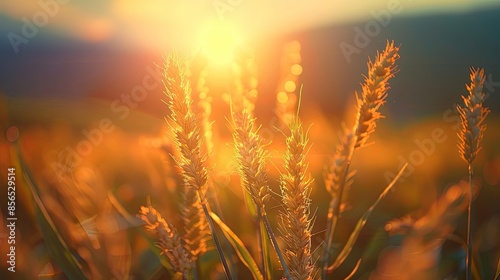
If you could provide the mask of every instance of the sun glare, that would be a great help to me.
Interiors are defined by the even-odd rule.
[[[215,64],[224,65],[230,64],[233,60],[233,56],[236,49],[241,43],[241,36],[236,27],[227,22],[221,21],[220,22],[208,24],[201,37],[201,47],[203,52],[208,59]]]

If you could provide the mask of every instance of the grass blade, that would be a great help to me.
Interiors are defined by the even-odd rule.
[[[264,272],[265,279],[272,279],[272,274],[271,276],[272,268],[272,264],[271,249],[267,240],[267,234],[265,226],[261,217],[258,218],[259,239],[260,243],[259,244],[261,252]]]
[[[374,209],[378,204],[389,192],[401,176],[408,165],[407,162],[401,169],[391,182],[361,218],[356,225],[347,242],[342,250],[336,259],[333,264],[328,267],[328,272],[332,271],[339,267],[345,260],[350,253],[361,231]]]
[[[497,267],[494,279],[500,279],[500,258],[497,265]]]
[[[237,235],[214,213],[210,211],[210,215],[212,219],[219,227],[222,231],[224,235],[229,241],[235,250],[239,258],[242,262],[249,270],[252,274],[254,279],[259,280],[264,280],[263,276],[259,269],[257,264],[251,255]]]
[[[362,261],[362,259],[359,259],[355,266],[351,272],[344,280],[349,280],[353,278],[358,270]]]
[[[207,220],[209,227],[210,230],[212,234],[212,238],[214,241],[220,259],[223,266],[226,277],[228,280],[232,280],[232,277],[231,272],[227,263],[226,256],[225,258],[224,252],[221,245],[214,227],[212,218],[210,216],[211,211],[208,210],[207,203],[203,201],[202,206],[203,210]],[[198,193],[200,196],[200,201],[201,199],[201,194],[199,191]]]
[[[270,240],[278,256],[280,262],[282,266],[286,279],[290,280],[292,279],[291,275],[280,248],[275,236],[272,230],[272,228],[267,217],[267,215],[261,215],[267,232]]]
[[[15,151],[12,156],[16,161],[26,183],[29,187],[32,193],[35,204],[35,216],[36,220],[39,225],[46,246],[51,256],[60,267],[66,276],[70,279],[87,279],[83,271],[83,267],[82,266],[73,254],[60,234],[40,197],[39,188],[23,158],[19,147],[17,143],[15,143]]]

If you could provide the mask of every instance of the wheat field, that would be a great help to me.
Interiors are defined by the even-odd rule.
[[[368,58],[366,71],[357,77],[361,86],[353,93],[346,115],[340,118],[321,115],[308,100],[307,84],[298,84],[303,65],[290,59],[283,73],[284,83],[273,94],[275,102],[262,107],[257,60],[251,50],[242,48],[224,76],[214,83],[214,73],[221,70],[202,58],[203,54],[191,56],[174,52],[167,54],[158,66],[164,94],[156,101],[162,104],[163,121],[134,111],[135,127],[119,128],[109,119],[82,120],[84,140],[72,128],[60,123],[31,126],[10,127],[2,141],[2,165],[15,169],[15,202],[18,219],[15,276],[4,279],[491,279],[499,277],[499,219],[492,184],[498,186],[498,117],[488,109],[488,90],[485,69],[471,67],[469,80],[455,82],[466,86],[450,105],[457,104],[445,122],[424,123],[407,131],[390,127],[392,114],[385,108],[389,96],[397,95],[389,85],[398,78],[404,45],[388,40],[385,46]],[[293,58],[299,55],[300,44],[293,40],[284,52]],[[2,230],[9,224],[8,213],[2,209]],[[7,271],[9,255],[3,254],[1,267]],[[400,146],[404,139],[412,144],[411,148]],[[2,250],[11,251],[7,243],[1,242]]]

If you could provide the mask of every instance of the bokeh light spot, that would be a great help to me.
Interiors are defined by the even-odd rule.
[[[10,143],[14,142],[18,139],[19,135],[19,129],[15,126],[10,126],[6,131],[6,138]]]
[[[290,92],[294,92],[296,90],[296,86],[295,82],[291,81],[286,81],[284,87],[285,91]]]
[[[301,65],[299,64],[294,64],[292,65],[290,70],[292,74],[298,76],[302,74],[303,69]]]
[[[288,99],[288,97],[287,93],[286,93],[282,91],[277,94],[277,101],[282,104],[287,103]]]

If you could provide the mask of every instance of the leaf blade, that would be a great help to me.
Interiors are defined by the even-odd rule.
[[[348,240],[344,246],[342,250],[333,263],[328,267],[328,271],[330,272],[339,267],[343,263],[350,253],[362,229],[373,211],[378,204],[389,192],[401,176],[408,165],[407,162],[400,170],[398,173],[370,207],[360,219],[357,223],[355,227]]]
[[[494,279],[500,279],[500,258],[497,265],[497,267]]]
[[[253,258],[246,248],[243,243],[233,231],[214,213],[210,211],[210,215],[213,220],[219,227],[222,231],[224,235],[232,245],[241,261],[249,270],[253,274],[254,279],[258,280],[262,280],[264,279],[260,271],[258,266]]]
[[[45,242],[47,243],[47,249],[54,260],[60,267],[63,271],[65,275],[71,279],[87,279],[83,271],[83,267],[76,258],[71,251],[55,225],[55,224],[44,205],[39,193],[39,188],[22,156],[19,145],[16,142],[12,151],[12,157],[21,171],[22,175],[32,194],[35,204],[35,218],[40,227],[41,233]]]

